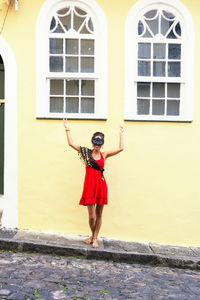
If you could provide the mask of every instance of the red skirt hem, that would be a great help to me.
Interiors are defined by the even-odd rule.
[[[98,204],[101,205],[107,205],[108,201],[107,202],[107,198],[88,198],[82,197],[80,200],[79,205],[85,205],[83,206],[92,205]]]

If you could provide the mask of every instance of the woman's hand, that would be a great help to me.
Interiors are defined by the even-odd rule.
[[[69,146],[76,150],[76,151],[80,151],[80,146],[79,146],[75,144],[74,143],[71,137],[69,124],[67,120],[68,119],[63,119],[63,122],[66,133],[67,139]]]
[[[111,151],[107,151],[103,153],[105,159],[107,159],[107,158],[115,155],[119,153],[124,150],[124,146],[123,137],[124,127],[122,126],[120,126],[119,137],[119,147],[116,149]]]
[[[68,123],[67,119],[63,119],[63,121],[65,129],[69,130],[70,129],[69,126],[69,121]]]

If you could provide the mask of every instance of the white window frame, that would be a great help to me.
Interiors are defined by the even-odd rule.
[[[36,30],[36,117],[44,119],[61,119],[66,117],[70,119],[107,119],[107,24],[105,16],[102,10],[94,0],[46,0],[41,8],[37,19]],[[95,79],[95,112],[90,114],[86,113],[49,113],[49,102],[48,79],[47,81],[49,70],[49,30],[52,17],[57,10],[67,7],[70,3],[88,12],[91,17],[94,26],[95,36],[95,73],[91,74],[91,78],[90,77],[90,73],[83,73],[81,78],[77,78],[73,77],[73,74],[65,74],[63,78],[72,79]],[[55,74],[55,79],[62,77],[60,73]],[[77,36],[75,32],[75,39]]]
[[[178,0],[160,0],[162,1],[154,0],[139,0],[131,9],[127,17],[125,29],[125,117],[124,115],[125,120],[152,121],[170,121],[191,122],[193,119],[193,108],[194,96],[193,92],[194,54],[194,27],[192,18],[187,8]],[[182,63],[181,76],[181,107],[179,116],[141,115],[137,115],[137,88],[136,83],[139,82],[141,77],[137,76],[137,49],[139,40],[138,35],[138,23],[141,17],[148,11],[159,8],[157,6],[161,7],[165,10],[171,12],[179,18],[182,32],[181,38],[182,42],[182,55],[181,59]],[[154,77],[152,81],[152,77],[149,77],[149,82],[161,82],[162,81],[167,83],[165,77],[160,78]],[[158,38],[152,38],[152,42],[163,43],[163,40]],[[172,39],[172,43],[176,41]],[[175,77],[173,82],[176,82]],[[147,37],[147,43],[149,40]]]

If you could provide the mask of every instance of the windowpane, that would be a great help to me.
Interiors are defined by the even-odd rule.
[[[53,113],[62,113],[63,111],[63,97],[50,97],[50,112]]]
[[[68,7],[64,7],[66,8],[61,9],[58,11],[57,12],[58,16],[59,14],[59,19],[65,29],[65,30],[69,30],[71,27],[71,14],[69,12],[70,8]]]
[[[76,39],[67,39],[65,40],[66,50],[66,54],[78,54],[78,40]]]
[[[78,57],[66,57],[66,72],[78,72]]]
[[[166,97],[165,96],[165,84],[163,83],[153,83],[153,97],[162,98]]]
[[[158,18],[157,18],[153,20],[148,20],[146,21],[149,27],[155,36],[158,32]]]
[[[181,45],[179,44],[171,44],[167,45],[169,46],[168,54],[168,58],[171,59],[181,59]]]
[[[94,113],[94,98],[81,98],[81,113]]]
[[[54,38],[50,38],[49,42],[50,52],[52,54],[62,54],[63,52],[63,39]]]
[[[153,58],[158,59],[162,59],[166,57],[166,53],[165,55],[166,49],[166,45],[164,44],[154,44],[153,47]]]
[[[81,95],[93,96],[94,94],[94,80],[82,80],[81,83]]]
[[[149,43],[139,43],[138,46],[138,58],[150,58],[151,56],[151,44]]]
[[[153,65],[153,75],[156,76],[164,77],[165,75],[165,62],[154,62]]]
[[[56,21],[54,17],[53,17],[50,24],[50,30],[53,30],[54,29],[56,25]]]
[[[180,36],[181,36],[181,28],[180,23],[178,23],[175,28],[175,32]]]
[[[63,95],[64,89],[64,81],[62,80],[50,80],[50,94],[53,95]]]
[[[162,17],[161,18],[161,32],[163,36],[164,34],[164,37],[173,23],[173,21],[169,21],[165,19]]]
[[[172,115],[176,116],[179,115],[179,111],[180,101],[174,100],[168,100],[167,103],[167,115],[171,115],[174,116]]]
[[[82,34],[90,34],[90,33],[87,27],[85,26],[87,25],[84,25],[80,32]]]
[[[143,37],[150,38],[148,37],[152,38],[152,35],[146,27],[145,35],[144,33]]]
[[[79,81],[77,80],[66,80],[66,95],[79,95]]]
[[[145,16],[147,19],[151,19],[155,17],[157,13],[157,10],[152,10],[148,11],[146,14],[145,12]]]
[[[172,39],[177,39],[177,37],[174,33],[173,28],[169,33],[167,37],[167,38]]]
[[[152,105],[152,114],[155,115],[164,115],[165,105],[165,101],[163,100],[153,100],[152,103],[153,107]]]
[[[142,61],[138,61],[138,75],[141,76],[150,76],[150,62]]]
[[[91,17],[88,22],[88,27],[90,30],[90,31],[94,32],[94,27]]]
[[[58,24],[56,28],[53,32],[56,33],[64,33],[64,31],[60,24]]]
[[[81,54],[90,55],[94,55],[94,40],[81,40]]]
[[[69,7],[65,7],[65,8],[58,10],[57,13],[59,16],[63,16],[67,14],[69,12],[70,8]]]
[[[51,21],[50,28],[51,31],[55,33],[64,33],[64,31],[58,22],[57,23],[54,17],[53,17]]]
[[[168,83],[167,86],[167,97],[170,98],[180,98],[180,84],[178,83]]]
[[[174,15],[170,12],[164,10],[162,11],[164,16],[168,19],[170,20],[174,20],[175,19],[175,15]]]
[[[137,96],[140,97],[150,97],[150,83],[140,82],[138,82],[137,85]]]
[[[79,7],[74,8],[76,9],[76,13],[81,16],[83,17],[87,15],[86,11],[85,11]]]
[[[60,21],[64,27],[67,32],[71,27],[71,14],[67,15],[69,16],[61,17],[59,17]]]
[[[93,73],[94,71],[94,58],[92,57],[81,57],[81,72],[88,73]]]
[[[61,56],[55,56],[57,57],[50,56],[50,72],[63,72],[63,57]]]
[[[180,23],[179,23],[175,26],[175,30],[174,28],[172,28],[167,37],[167,38],[171,39],[169,38],[173,39],[176,39],[180,37],[181,37],[181,30]]]
[[[145,99],[141,99],[137,100],[137,114],[140,115],[149,115],[150,109],[150,101]]]
[[[78,113],[79,109],[79,99],[77,98],[73,98],[67,97],[66,100],[66,112],[69,113]]]
[[[74,21],[74,28],[77,32],[78,31],[80,27],[85,19],[86,18],[84,18],[74,15],[74,19],[73,17]]]
[[[171,77],[180,77],[180,62],[169,62],[168,65],[168,76]]]
[[[138,26],[138,35],[142,35],[142,34],[144,30],[144,26],[141,21],[139,21]]]

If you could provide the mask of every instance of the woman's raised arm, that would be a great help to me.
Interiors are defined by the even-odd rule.
[[[109,157],[113,156],[119,153],[124,150],[124,145],[123,134],[124,130],[123,126],[120,126],[119,139],[119,147],[117,149],[109,151],[104,152],[103,154],[105,159]]]
[[[80,146],[79,146],[75,144],[74,143],[71,137],[69,124],[67,120],[68,119],[63,119],[65,131],[66,131],[66,135],[69,146],[70,146],[77,151],[80,151]]]

